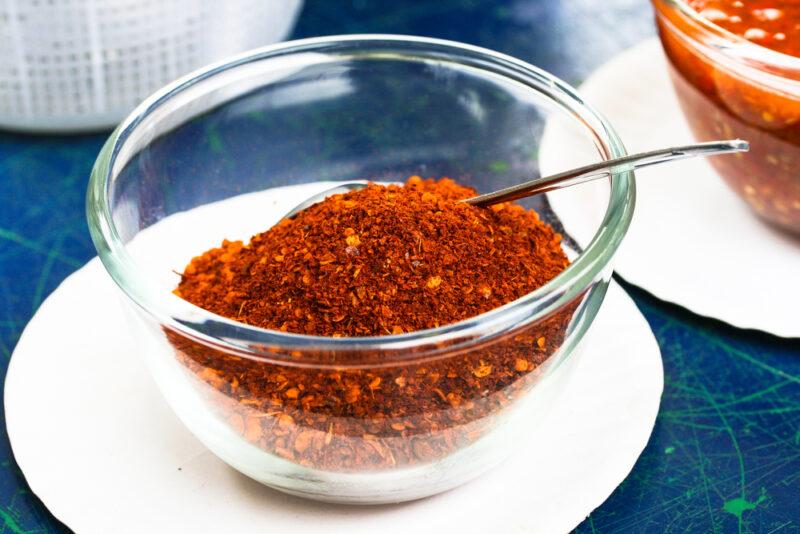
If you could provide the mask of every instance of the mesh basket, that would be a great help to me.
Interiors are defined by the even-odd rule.
[[[0,127],[36,131],[69,131],[99,129],[113,126],[147,95],[172,80],[200,66],[238,52],[279,41],[289,35],[303,0],[0,0]]]

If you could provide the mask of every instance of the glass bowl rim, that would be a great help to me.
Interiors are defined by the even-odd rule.
[[[708,35],[720,41],[716,49],[727,56],[742,61],[754,63],[753,67],[758,69],[758,65],[765,65],[779,69],[790,71],[796,75],[800,70],[800,58],[783,53],[758,44],[732,32],[701,16],[699,12],[690,6],[686,0],[653,0],[657,11],[659,4],[674,9],[682,16]],[[773,70],[771,74],[776,74]]]
[[[400,334],[358,337],[326,337],[283,332],[249,325],[208,312],[170,293],[166,295],[138,271],[115,227],[108,200],[116,156],[130,134],[147,116],[175,94],[225,71],[253,62],[268,60],[279,55],[317,51],[341,51],[342,47],[390,46],[408,49],[409,55],[400,59],[414,59],[422,50],[445,52],[465,62],[471,59],[509,71],[505,77],[511,81],[520,81],[510,76],[523,76],[531,83],[527,87],[532,92],[538,86],[541,98],[559,106],[558,114],[575,113],[571,120],[582,123],[588,130],[585,135],[594,139],[606,159],[627,155],[624,145],[608,121],[584,101],[571,86],[545,71],[513,57],[480,47],[441,39],[389,34],[352,34],[294,40],[255,49],[200,68],[172,82],[145,99],[114,131],[101,149],[91,173],[86,202],[87,219],[91,235],[101,261],[113,280],[134,303],[164,326],[188,338],[245,356],[297,362],[295,357],[274,351],[275,347],[287,350],[312,349],[316,351],[402,351],[390,357],[395,361],[420,355],[404,353],[422,344],[434,346],[447,345],[448,352],[454,350],[453,340],[468,339],[467,344],[478,343],[512,326],[546,317],[579,296],[608,266],[630,224],[635,203],[635,184],[633,170],[612,173],[609,202],[601,224],[590,242],[568,267],[548,283],[514,301],[474,317],[435,328]]]

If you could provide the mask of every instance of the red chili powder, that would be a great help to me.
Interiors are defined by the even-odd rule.
[[[193,259],[184,272],[175,294],[209,311],[258,327],[297,333],[326,336],[375,336],[427,329],[473,317],[514,300],[550,281],[569,264],[560,244],[560,236],[534,213],[510,202],[486,209],[456,202],[475,195],[475,191],[447,179],[436,181],[412,177],[404,186],[371,184],[362,190],[336,195],[253,237],[249,243],[225,241],[221,246]]]
[[[457,202],[476,193],[449,180],[432,181],[413,177],[403,186],[373,184],[359,191],[333,196],[243,243],[230,241],[190,261],[175,294],[212,312],[253,325],[290,332],[328,336],[361,336],[395,334],[439,326],[472,317],[518,298],[552,279],[569,264],[556,233],[533,212],[511,203],[484,209]],[[243,439],[268,453],[305,467],[331,471],[365,471],[412,466],[439,460],[477,441],[497,426],[508,408],[522,399],[541,374],[541,365],[558,352],[581,297],[547,317],[522,324],[510,331],[450,351],[447,344],[437,344],[435,358],[426,352],[402,354],[358,353],[359,366],[330,365],[354,355],[310,350],[302,354],[265,347],[275,358],[255,359],[207,345],[170,329],[164,330],[180,361],[190,372],[209,409]],[[321,365],[295,365],[295,357],[318,358]]]

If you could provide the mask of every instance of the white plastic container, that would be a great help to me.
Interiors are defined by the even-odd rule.
[[[0,128],[45,132],[95,130],[113,126],[145,97],[160,87],[191,70],[229,55],[282,40],[290,33],[303,0],[2,0],[0,4]]]

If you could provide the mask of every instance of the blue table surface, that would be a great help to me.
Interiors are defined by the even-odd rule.
[[[658,300],[642,290],[625,284],[652,328],[662,349],[665,371],[665,388],[661,408],[651,439],[632,472],[603,505],[579,526],[577,532],[800,532],[800,343],[756,332],[739,330]],[[619,51],[655,34],[651,9],[647,0],[523,0],[349,1],[307,0],[293,37],[351,33],[393,33],[425,35],[462,41],[509,53],[546,69],[574,84],[579,84],[591,71]],[[84,220],[84,195],[90,168],[107,134],[77,136],[31,136],[0,132],[0,367],[4,373],[19,335],[44,298],[67,276],[95,255]],[[0,439],[0,533],[67,532],[30,490],[14,460],[3,423]]]

